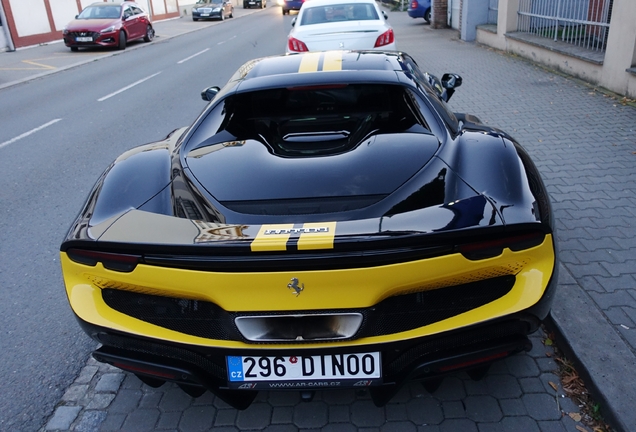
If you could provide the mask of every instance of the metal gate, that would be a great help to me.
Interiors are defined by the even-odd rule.
[[[586,48],[591,50],[604,52],[608,36],[613,0],[520,0],[519,7],[518,31],[530,33]]]

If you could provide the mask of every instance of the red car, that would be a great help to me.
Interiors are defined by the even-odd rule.
[[[81,47],[94,47],[98,46],[109,47],[115,47],[121,50],[125,49],[128,41],[140,39],[149,42],[153,39],[155,33],[149,17],[135,2],[125,1],[118,4],[101,2],[89,5],[64,28],[63,35],[65,45],[73,51],[77,51]]]

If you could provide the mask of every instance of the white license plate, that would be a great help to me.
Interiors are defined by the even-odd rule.
[[[93,40],[93,38],[91,37],[76,37],[76,41],[79,42],[92,42]]]
[[[379,384],[381,380],[381,361],[379,352],[367,353],[337,354],[309,356],[227,356],[228,379],[230,387],[245,389],[267,388],[271,389],[364,386]]]
[[[210,16],[210,14],[208,13],[203,13],[199,16]]]

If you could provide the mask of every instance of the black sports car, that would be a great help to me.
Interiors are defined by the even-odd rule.
[[[259,390],[295,389],[306,393],[322,388],[367,387],[376,405],[385,404],[406,380],[421,380],[431,389],[444,374],[464,368],[477,379],[491,362],[530,348],[528,337],[548,314],[557,281],[557,255],[550,202],[539,173],[526,152],[513,138],[467,114],[452,113],[444,102],[461,83],[459,75],[445,74],[441,80],[422,72],[406,53],[333,51],[262,58],[244,64],[222,89],[211,87],[201,94],[210,103],[190,127],[176,130],[164,140],[124,152],[101,176],[61,246],[62,268],[70,304],[84,330],[101,344],[93,357],[133,373],[153,387],[171,380],[195,397],[208,390],[236,408],[247,408]]]

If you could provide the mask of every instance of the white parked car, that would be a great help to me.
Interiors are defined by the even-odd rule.
[[[287,53],[314,51],[343,50],[366,50],[371,49],[396,50],[394,31],[388,22],[386,13],[380,9],[374,0],[312,0],[304,3],[299,12],[298,16],[292,20],[292,29],[288,36]]]

